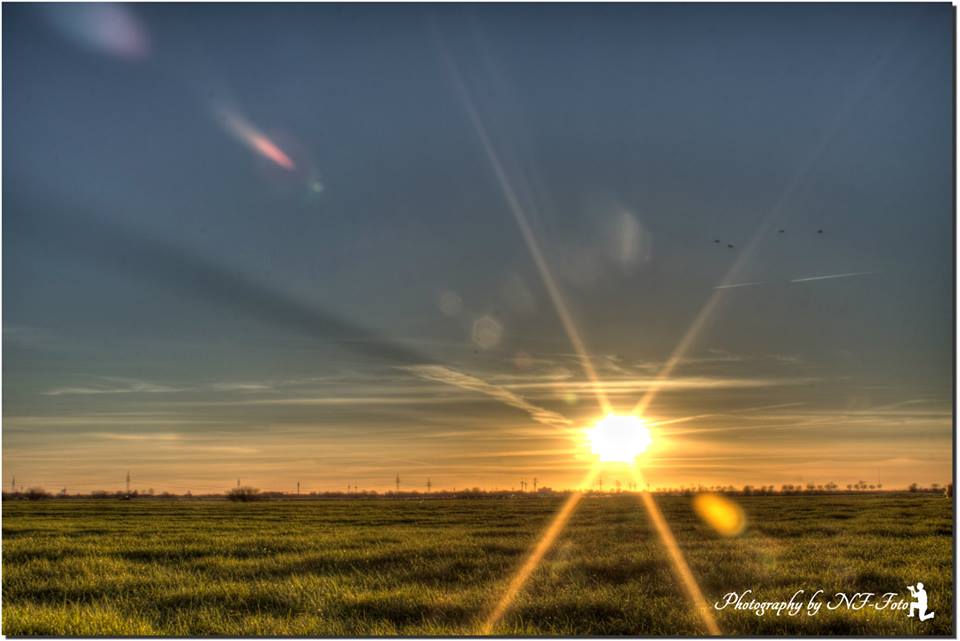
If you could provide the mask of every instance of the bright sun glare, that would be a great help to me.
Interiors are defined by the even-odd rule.
[[[630,415],[618,415],[610,414],[598,421],[588,432],[592,452],[598,456],[601,462],[617,462],[632,463],[636,457],[646,451],[652,442],[652,435],[644,420],[636,416]]]

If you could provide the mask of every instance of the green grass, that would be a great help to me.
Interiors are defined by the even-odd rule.
[[[10,635],[472,635],[563,499],[541,498],[528,500],[340,500],[274,501],[237,504],[212,500],[94,500],[8,501],[3,503],[3,634]],[[728,592],[752,589],[763,600],[786,600],[797,590],[900,592],[919,580],[925,584],[935,619],[921,623],[901,612],[867,610],[822,612],[816,617],[758,616],[728,609],[714,613],[725,634],[953,635],[952,503],[940,496],[876,496],[736,497],[750,518],[747,532],[731,540],[716,535],[693,514],[688,497],[656,498],[710,604]],[[638,499],[626,496],[584,499],[569,524],[495,633],[506,635],[695,635],[704,632]]]

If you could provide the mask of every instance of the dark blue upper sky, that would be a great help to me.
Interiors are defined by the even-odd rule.
[[[949,407],[952,357],[953,163],[953,9],[949,4],[805,5],[139,5],[92,17],[83,6],[4,4],[4,413],[11,417],[130,411],[160,397],[204,403],[234,384],[262,384],[278,395],[277,382],[382,371],[396,364],[394,354],[354,348],[366,339],[310,326],[309,309],[373,330],[388,345],[484,378],[508,377],[520,354],[545,367],[524,375],[546,375],[573,352],[468,110],[474,111],[541,247],[592,357],[614,357],[627,377],[667,358],[717,286],[728,285],[690,348],[677,374],[696,374],[708,355],[730,355],[714,377],[778,378],[782,363],[796,364],[789,377],[813,381],[803,389],[768,391],[750,400],[796,401],[821,411],[909,402]],[[225,121],[225,112],[285,152],[297,169],[277,167]],[[42,439],[35,428],[8,434],[4,456],[39,450]],[[318,433],[355,420],[348,410],[330,419],[311,415]],[[735,401],[699,396],[675,401],[692,411]],[[245,411],[215,418],[251,430]],[[426,429],[421,416],[408,420],[411,432]],[[279,412],[256,426],[286,420]],[[494,334],[478,338],[489,320]]]

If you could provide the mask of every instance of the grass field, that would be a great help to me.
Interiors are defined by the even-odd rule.
[[[530,499],[269,501],[240,504],[214,500],[92,500],[8,501],[3,503],[3,633],[7,635],[472,635],[563,498]],[[797,590],[905,592],[908,584],[924,582],[935,618],[922,624],[902,611],[842,610],[795,618],[727,609],[714,613],[725,634],[951,635],[953,630],[952,502],[936,495],[736,497],[750,518],[747,532],[734,539],[719,538],[692,513],[689,497],[656,497],[711,605],[727,592],[751,589],[763,600],[786,600]],[[511,635],[694,635],[703,631],[636,496],[586,497],[561,537],[495,633]]]

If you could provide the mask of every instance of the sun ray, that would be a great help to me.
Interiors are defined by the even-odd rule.
[[[444,46],[440,44],[442,54],[459,97],[465,108],[468,118],[480,141],[481,145],[512,215],[520,230],[521,235],[534,262],[551,302],[576,353],[582,368],[591,384],[592,390],[603,414],[609,414],[612,409],[582,338],[551,271],[548,263],[518,195],[502,162],[493,141],[453,59]]]
[[[719,636],[721,632],[703,595],[702,591],[687,562],[671,530],[658,506],[649,491],[641,491],[639,495],[641,502],[645,508],[670,559],[675,573],[687,595],[694,604],[704,626],[710,635]],[[634,466],[633,474],[638,486],[643,486],[643,477]]]
[[[571,494],[561,508],[554,516],[552,520],[520,567],[514,574],[499,601],[484,621],[480,629],[480,635],[489,635],[510,609],[515,599],[543,558],[553,545],[559,535],[563,530],[583,496],[583,492],[578,490]],[[599,472],[599,465],[594,464],[579,487],[590,487]]]

